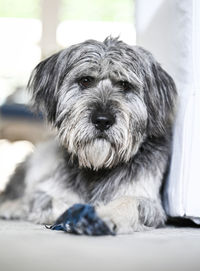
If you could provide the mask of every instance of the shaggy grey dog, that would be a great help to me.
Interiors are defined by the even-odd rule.
[[[29,86],[35,104],[45,115],[47,119],[56,129],[58,135],[56,140],[41,144],[31,156],[21,165],[17,169],[0,200],[0,216],[4,218],[24,219],[38,223],[50,224],[55,223],[51,228],[80,234],[97,235],[120,233],[129,233],[146,229],[150,227],[158,227],[164,225],[166,218],[161,201],[160,190],[168,165],[171,146],[171,136],[176,100],[176,89],[173,80],[161,67],[149,52],[137,46],[132,47],[117,39],[107,38],[103,43],[91,40],[73,46],[60,52],[41,62],[35,69],[30,79]]]

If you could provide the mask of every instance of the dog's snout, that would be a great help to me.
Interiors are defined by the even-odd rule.
[[[108,130],[115,122],[115,117],[110,113],[100,113],[96,112],[92,114],[92,123],[95,125],[96,129],[100,130],[101,131]]]

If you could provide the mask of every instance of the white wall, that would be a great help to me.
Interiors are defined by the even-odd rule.
[[[179,99],[174,135],[173,151],[170,175],[168,182],[168,186],[166,189],[166,205],[168,213],[173,216],[200,217],[200,199],[199,195],[200,183],[199,163],[200,143],[200,0],[136,0],[136,35],[137,43],[151,51],[166,70],[171,74],[175,81],[178,89]]]

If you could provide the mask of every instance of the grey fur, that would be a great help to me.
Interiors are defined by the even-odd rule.
[[[171,146],[171,135],[176,102],[176,88],[172,79],[161,67],[149,52],[137,46],[131,47],[117,39],[107,38],[103,43],[91,40],[75,45],[56,54],[40,63],[35,69],[29,82],[29,87],[36,107],[43,111],[49,121],[57,131],[58,138],[54,141],[45,143],[39,147],[27,163],[24,181],[25,187],[23,195],[19,195],[20,199],[7,199],[0,207],[0,215],[12,218],[15,208],[10,211],[4,206],[10,205],[10,201],[20,201],[21,210],[21,217],[39,223],[53,223],[57,217],[74,203],[89,203],[94,205],[99,216],[113,229],[118,233],[128,233],[137,230],[142,230],[146,227],[157,227],[164,224],[165,217],[160,198],[160,189],[168,164]],[[107,111],[115,117],[115,122],[107,131],[99,132],[92,123],[91,117],[95,110]],[[88,76],[93,78],[92,84],[84,89],[79,79]],[[124,88],[122,82],[126,82]]]

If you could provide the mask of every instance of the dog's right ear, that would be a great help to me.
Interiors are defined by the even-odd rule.
[[[59,56],[62,52],[59,52],[44,60],[37,65],[33,71],[29,80],[28,84],[28,88],[31,94],[34,108],[39,112],[41,112],[46,115],[47,119],[52,122],[55,120],[57,104],[57,97],[56,93],[58,88],[59,78],[59,71],[60,67],[59,60]]]

